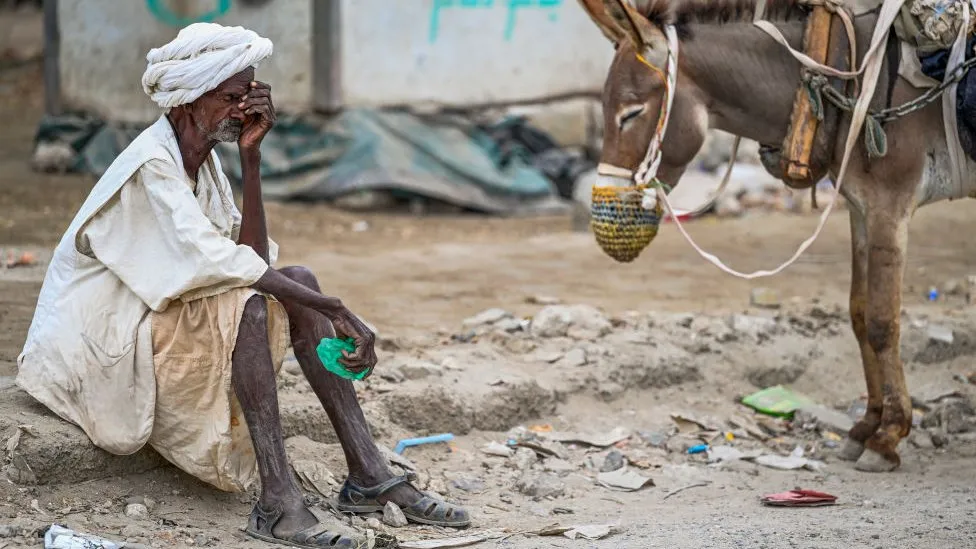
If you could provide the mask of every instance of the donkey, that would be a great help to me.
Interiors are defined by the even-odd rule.
[[[773,149],[785,141],[795,95],[800,82],[801,66],[784,47],[752,24],[757,0],[652,0],[634,8],[624,0],[579,0],[581,6],[616,49],[603,90],[604,133],[601,163],[636,173],[654,134],[665,95],[665,75],[654,67],[665,67],[669,48],[665,25],[673,25],[680,44],[673,103],[661,152],[658,179],[673,188],[704,142],[708,129],[717,128]],[[860,471],[891,472],[902,464],[896,446],[910,433],[912,409],[900,355],[900,313],[909,221],[918,207],[943,200],[973,197],[976,186],[972,162],[966,158],[967,180],[962,190],[952,186],[940,101],[887,124],[888,152],[881,160],[871,158],[862,139],[854,149],[841,191],[849,206],[852,247],[852,278],[849,303],[852,326],[860,349],[868,396],[867,414],[851,428],[840,454]],[[897,74],[899,46],[893,31],[871,108],[881,108],[915,99],[924,93]],[[794,49],[801,49],[807,10],[796,0],[771,1],[764,19],[773,22]],[[831,153],[824,170],[837,178],[851,115],[834,108],[835,123],[824,125],[817,140]],[[878,18],[877,10],[854,18],[857,44],[868,44]],[[858,63],[866,52],[858,51]]]

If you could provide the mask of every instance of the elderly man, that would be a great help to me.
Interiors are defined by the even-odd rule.
[[[393,476],[369,434],[352,383],[328,372],[317,357],[316,346],[324,337],[353,337],[357,349],[340,360],[351,372],[371,371],[375,364],[372,332],[337,298],[323,295],[314,276],[305,267],[274,268],[278,246],[267,237],[260,187],[260,143],[276,120],[269,86],[255,80],[255,67],[272,53],[272,42],[244,28],[196,23],[183,29],[171,43],[150,51],[142,87],[166,112],[127,147],[98,181],[54,251],[19,365],[18,384],[61,417],[80,426],[96,445],[117,455],[133,454],[147,443],[179,468],[225,491],[241,491],[260,477],[261,495],[251,514],[246,531],[256,538],[303,547],[348,547],[360,542],[327,526],[327,515],[307,506],[286,461],[279,415],[275,379],[290,341],[307,380],[322,403],[341,441],[350,472],[336,502],[341,511],[374,512],[392,500],[413,522],[458,527],[470,523],[466,510],[417,491],[406,478]],[[213,147],[220,141],[238,143],[243,177],[243,217],[235,207],[232,191]]]

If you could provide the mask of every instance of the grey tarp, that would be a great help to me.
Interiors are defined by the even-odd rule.
[[[505,215],[543,211],[562,207],[562,180],[587,168],[590,162],[546,145],[543,155],[517,143],[499,143],[499,139],[512,138],[512,127],[525,121],[509,119],[493,127],[478,126],[459,117],[417,115],[402,111],[351,109],[331,117],[313,115],[281,116],[262,144],[262,182],[266,197],[280,199],[329,200],[365,190],[388,190],[403,196],[422,196],[476,211]],[[143,128],[138,126],[111,124],[76,115],[42,119],[37,138],[39,142],[57,141],[68,144],[79,154],[72,169],[101,175],[116,156]],[[237,144],[221,143],[217,150],[228,176],[233,181],[241,180]]]

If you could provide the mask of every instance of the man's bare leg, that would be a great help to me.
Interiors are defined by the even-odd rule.
[[[246,304],[232,358],[232,384],[243,411],[250,433],[257,460],[262,490],[258,504],[265,510],[281,509],[282,517],[272,530],[275,537],[285,537],[316,524],[318,519],[304,506],[304,498],[291,473],[285,451],[280,420],[275,375],[268,339],[267,316],[267,305],[264,297],[255,295]]]
[[[296,356],[306,377],[330,418],[344,451],[351,481],[362,487],[375,486],[394,477],[377,447],[369,431],[352,382],[338,377],[325,370],[318,358],[316,347],[322,338],[335,337],[335,333],[327,318],[317,311],[284,302],[290,320],[292,342]],[[392,501],[402,507],[410,506],[422,498],[423,494],[405,482],[394,487],[380,497],[380,502]],[[316,291],[321,291],[315,276],[305,267],[287,267],[280,270],[282,274]],[[455,516],[461,521],[464,512],[459,509]]]

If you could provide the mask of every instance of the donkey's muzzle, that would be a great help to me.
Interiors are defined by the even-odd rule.
[[[653,209],[647,209],[642,206],[642,199],[647,186],[629,184],[625,186],[607,186],[595,185],[592,189],[590,226],[598,244],[607,255],[619,262],[632,262],[651,243],[657,234],[663,213],[660,201],[656,203]]]

